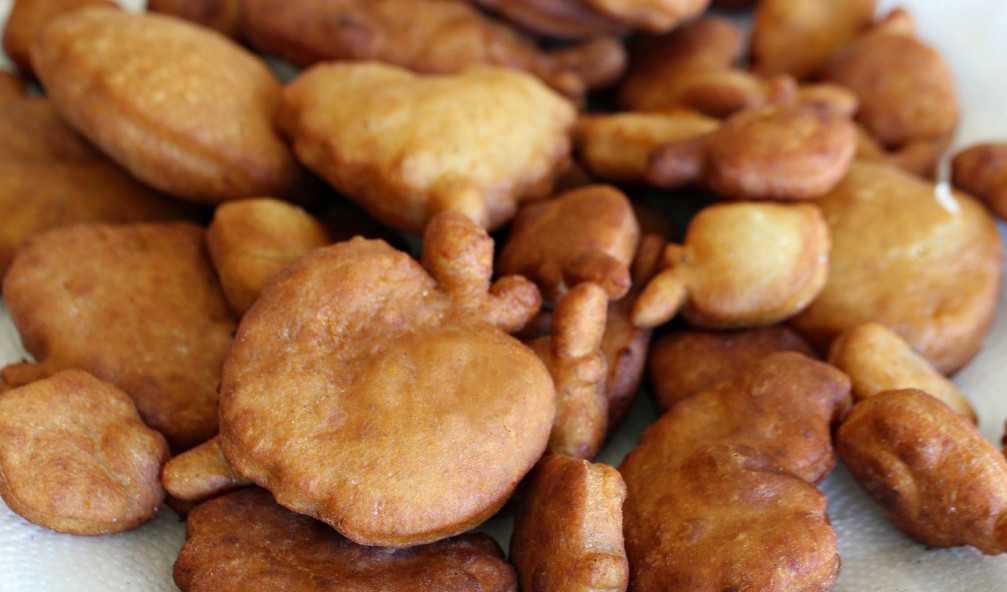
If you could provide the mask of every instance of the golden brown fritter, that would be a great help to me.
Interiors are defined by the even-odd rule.
[[[908,13],[898,10],[833,56],[822,73],[824,79],[847,87],[855,92],[861,101],[857,119],[886,147],[897,148],[915,141],[945,141],[953,134],[959,117],[959,108],[952,75],[948,66],[938,53],[915,37],[915,27]]]
[[[820,210],[815,205],[805,204],[788,205],[750,202],[713,205],[703,209],[690,222],[683,245],[671,244],[665,250],[664,269],[648,283],[633,306],[633,322],[639,327],[653,327],[668,321],[680,311],[691,324],[706,328],[736,328],[771,325],[797,314],[811,303],[823,288],[828,271],[830,242],[828,228]]]
[[[376,63],[333,63],[314,66],[285,88],[280,124],[294,139],[297,156],[344,194],[365,206],[376,218],[399,229],[418,234],[432,217],[443,210],[463,213],[487,228],[497,228],[513,217],[520,201],[550,196],[553,180],[569,163],[569,130],[576,116],[573,106],[531,77],[516,71],[484,67],[451,76],[417,76],[407,71]]]
[[[29,237],[18,251],[3,283],[3,293],[25,348],[39,363],[9,366],[2,371],[4,380],[16,386],[67,368],[82,368],[124,390],[133,400],[144,422],[163,434],[175,450],[191,447],[211,437],[217,430],[217,391],[221,370],[236,324],[227,305],[205,248],[203,228],[184,223],[120,225],[92,224],[63,227]]]
[[[975,145],[957,153],[952,160],[952,180],[955,186],[981,199],[999,218],[1007,218],[1007,143],[1001,142]]]
[[[881,392],[857,403],[837,431],[836,447],[844,463],[861,486],[885,511],[894,525],[920,542],[937,547],[972,545],[987,555],[1007,552],[1007,460],[995,446],[984,438],[975,425],[923,391],[907,389]]]
[[[219,443],[219,437],[215,436],[203,443],[173,458],[165,464],[161,472],[161,480],[166,491],[176,501],[188,503],[198,503],[252,483],[234,471],[224,456]]]
[[[81,535],[98,535],[125,531],[139,526],[152,518],[165,496],[158,479],[161,467],[169,457],[168,445],[160,434],[144,425],[129,397],[116,387],[79,370],[65,370],[45,379],[0,394],[0,494],[7,506],[31,522],[57,531]]]
[[[207,502],[194,510],[187,521],[187,539],[174,566],[174,581],[183,592],[235,592],[258,588],[273,590],[371,592],[398,590],[429,592],[449,590],[461,592],[516,592],[517,586],[513,568],[506,563],[498,545],[485,534],[467,534],[432,544],[401,550],[362,546],[345,539],[326,525],[286,510],[275,503],[266,491],[247,488]]]
[[[588,114],[580,116],[574,129],[574,149],[586,168],[598,179],[625,184],[642,184],[646,182],[649,157],[653,150],[665,144],[705,135],[719,128],[719,121],[689,109],[672,107],[650,112],[625,112],[610,114]]]
[[[496,512],[544,451],[554,419],[556,398],[551,376],[533,352],[505,333],[522,327],[538,310],[540,301],[536,287],[522,277],[504,276],[491,286],[492,240],[464,215],[447,213],[436,216],[426,230],[422,265],[384,243],[360,238],[316,250],[292,264],[265,289],[254,307],[245,316],[225,364],[221,388],[221,446],[229,462],[245,477],[270,490],[282,505],[323,520],[357,543],[404,547],[444,538],[471,528]]]
[[[903,389],[915,389],[922,390],[941,401],[954,411],[975,423],[976,414],[965,395],[949,380],[932,366],[927,360],[915,352],[897,333],[878,323],[868,323],[843,331],[831,345],[828,362],[843,371],[851,378],[854,400],[859,401],[884,391]]]
[[[789,74],[801,80],[811,77],[821,69],[832,55],[852,41],[871,24],[875,11],[876,0],[762,0],[755,10],[750,47],[753,70],[762,75]]]
[[[559,300],[551,319],[551,335],[528,344],[542,360],[554,380],[557,402],[556,413],[547,448],[548,452],[561,454],[579,459],[592,459],[600,450],[608,431],[608,400],[606,396],[606,360],[600,348],[606,322],[607,299],[603,289],[596,284],[588,282],[576,285]]]
[[[838,370],[793,352],[771,354],[730,379],[716,384],[674,406],[644,432],[639,444],[619,467],[628,491],[624,512],[625,543],[631,569],[631,591],[729,589],[824,591],[830,589],[839,569],[835,535],[830,528],[823,495],[810,483],[823,479],[835,463],[830,430],[850,403],[849,382]]]
[[[629,490],[624,511],[626,551],[630,561],[631,592],[706,590],[757,590],[767,592],[825,592],[831,589],[839,573],[840,563],[835,536],[826,513],[826,497],[813,485],[784,470],[759,450],[740,444],[716,443],[683,453],[672,469],[656,465],[647,458],[658,455],[645,439],[620,468]]]
[[[280,97],[280,82],[257,57],[231,41],[207,29],[174,18],[151,14],[135,14],[104,8],[85,8],[61,17],[45,29],[32,46],[32,60],[37,74],[60,113],[71,125],[139,179],[172,195],[202,202],[214,202],[256,195],[284,195],[293,190],[301,172],[289,149],[272,125]]]
[[[993,319],[1002,277],[1001,241],[991,216],[975,199],[960,193],[945,192],[926,181],[892,166],[856,162],[845,179],[831,192],[816,202],[824,212],[832,239],[828,282],[819,297],[791,323],[822,352],[842,331],[874,320],[895,331],[940,371],[948,375],[961,367],[976,354]]]
[[[815,351],[798,334],[781,324],[763,328],[723,332],[692,330],[684,330],[664,335],[653,344],[648,360],[648,373],[653,394],[659,409],[665,411],[682,401],[719,381],[727,380],[771,353],[782,351],[794,351],[810,357],[815,357]]]
[[[207,246],[232,311],[240,317],[250,308],[267,283],[288,264],[314,249],[330,243],[330,238],[324,226],[310,214],[292,204],[271,198],[254,198],[229,202],[218,206],[206,234]]]
[[[856,147],[855,129],[849,117],[829,110],[797,104],[775,104],[741,111],[730,117],[720,127],[706,135],[681,139],[658,148],[651,153],[647,180],[661,188],[675,188],[700,183],[721,197],[744,200],[772,199],[779,200],[798,200],[818,197],[829,191],[842,179],[852,162]]]
[[[88,6],[101,6],[113,8],[119,5],[109,0],[14,0],[3,34],[3,49],[11,60],[16,64],[22,73],[30,76],[33,72],[30,56],[31,44],[49,22],[66,13]]]
[[[626,495],[626,487],[618,471],[612,467],[558,455],[546,455],[528,477],[528,484],[517,510],[509,557],[517,572],[521,590],[528,592],[601,592],[624,591],[628,583],[629,569],[623,541],[622,508]]]
[[[565,193],[549,200],[525,206],[519,211],[497,265],[499,273],[524,275],[538,285],[546,301],[554,302],[567,291],[581,282],[594,282],[602,287],[611,301],[626,296],[631,284],[630,267],[639,239],[639,226],[628,198],[614,187],[603,185],[588,185]]]
[[[427,74],[457,74],[477,65],[490,65],[527,71],[567,96],[579,98],[589,89],[613,83],[623,72],[627,56],[620,42],[611,38],[597,38],[566,49],[544,52],[503,24],[489,19],[463,0],[243,0],[244,32],[251,44],[265,52],[278,55],[298,65],[307,66],[323,61],[372,60]]]

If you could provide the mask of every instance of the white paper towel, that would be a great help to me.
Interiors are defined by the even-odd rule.
[[[171,579],[171,566],[184,537],[184,526],[170,510],[163,509],[152,522],[133,532],[94,538],[57,534],[29,524],[0,504],[0,592],[143,591],[176,590]],[[986,557],[971,548],[931,549],[912,541],[891,526],[881,511],[867,498],[841,466],[821,485],[829,500],[829,512],[838,537],[843,569],[834,590],[841,592],[957,592],[962,591],[1007,592],[1007,557]],[[951,63],[965,109],[956,145],[963,146],[983,140],[1007,139],[1007,3],[1000,0],[906,0],[899,3],[881,0],[883,10],[898,4],[910,8],[917,18],[922,38],[937,47]],[[980,425],[987,438],[997,442],[1003,433],[1007,402],[1007,298],[1003,298],[998,319],[980,356],[955,379],[980,414]],[[635,442],[643,428],[657,416],[648,399],[639,400],[624,428],[617,434],[598,460],[617,465]],[[18,361],[23,355],[5,309],[0,303],[0,364]],[[499,538],[506,549],[510,526],[508,516],[493,520],[481,528]],[[11,0],[0,0],[0,20],[7,14]]]

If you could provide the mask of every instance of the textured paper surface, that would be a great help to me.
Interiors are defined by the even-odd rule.
[[[0,592],[126,591],[137,592],[176,590],[171,579],[171,565],[184,537],[184,526],[171,511],[163,508],[153,522],[133,532],[92,539],[58,534],[29,524],[0,504]],[[829,500],[829,512],[838,535],[843,568],[835,590],[843,592],[910,592],[1007,591],[1007,557],[986,557],[971,548],[933,550],[915,543],[894,529],[841,466],[821,485]],[[956,145],[961,146],[984,140],[1007,139],[1007,2],[996,0],[915,0],[899,3],[910,8],[918,19],[921,36],[940,50],[951,63],[965,110]],[[985,349],[972,364],[956,377],[956,382],[969,397],[979,414],[983,432],[988,439],[999,442],[1007,413],[1007,299],[1002,300],[996,325],[988,336]],[[616,465],[637,440],[644,426],[655,418],[650,401],[640,400],[627,423],[599,459]],[[0,364],[19,360],[23,354],[5,308],[0,307]],[[483,526],[506,546],[510,517],[500,517]],[[10,0],[0,0],[0,20],[9,12]],[[883,8],[890,8],[895,2],[882,2]]]

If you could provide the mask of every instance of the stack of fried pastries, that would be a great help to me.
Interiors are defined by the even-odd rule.
[[[877,15],[874,0],[763,0],[752,3],[753,35],[706,11],[708,0],[151,0],[147,12],[129,12],[102,0],[17,0],[2,41],[20,69],[0,79],[0,274],[3,296],[26,353],[0,370],[0,499],[26,520],[62,533],[102,535],[140,527],[165,503],[187,519],[187,535],[171,576],[183,592],[244,589],[573,591],[650,590],[826,591],[836,583],[842,563],[820,484],[839,460],[900,531],[928,546],[970,545],[987,555],[1007,552],[1007,459],[979,433],[975,408],[949,377],[977,356],[996,313],[1003,277],[1003,246],[992,214],[1007,211],[1007,151],[997,142],[974,146],[953,159],[953,189],[934,178],[961,114],[950,70],[904,9]],[[635,444],[621,422],[640,430],[649,402],[633,406],[640,383],[648,383],[659,415]],[[471,531],[487,523],[512,533],[508,546]]]

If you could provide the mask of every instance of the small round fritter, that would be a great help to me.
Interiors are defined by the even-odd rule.
[[[846,330],[831,345],[828,362],[847,374],[851,378],[854,400],[859,401],[883,391],[912,388],[924,391],[940,400],[957,413],[976,423],[976,413],[966,397],[954,384],[938,371],[924,358],[918,354],[896,333],[879,323],[868,323]]]
[[[253,195],[283,195],[295,186],[301,171],[289,149],[272,125],[280,99],[280,83],[261,60],[230,40],[208,29],[171,17],[95,7],[78,10],[58,18],[43,30],[32,46],[32,65],[51,99],[69,123],[140,180],[175,196],[211,203]]]
[[[666,411],[679,402],[717,382],[728,379],[769,354],[780,351],[793,351],[815,358],[815,353],[807,342],[798,334],[784,326],[776,326],[738,331],[716,332],[712,331],[684,330],[665,335],[653,344],[648,361],[650,384],[659,409]]]
[[[775,324],[800,312],[817,296],[824,286],[828,272],[830,243],[829,232],[821,211],[814,205],[740,202],[714,205],[703,209],[690,222],[683,245],[671,244],[665,250],[664,269],[649,282],[634,304],[633,321],[639,327],[653,327],[668,321],[681,310],[687,321],[696,326],[719,329],[761,326]]]
[[[954,185],[976,196],[984,202],[1001,218],[1007,219],[1007,142],[1000,142],[975,145],[956,154],[952,161],[952,177]]]
[[[12,510],[34,523],[57,531],[81,535],[99,535],[125,531],[141,525],[153,517],[165,496],[158,478],[162,465],[168,460],[169,450],[164,438],[142,422],[130,398],[116,387],[79,370],[65,370],[45,379],[0,394],[0,496]]]
[[[822,73],[823,79],[845,86],[855,92],[861,101],[857,119],[886,147],[896,148],[917,140],[945,141],[953,134],[959,118],[959,108],[952,74],[947,64],[939,54],[916,38],[911,18],[905,11],[895,11],[873,29],[848,45],[832,57]]]
[[[757,449],[740,444],[714,443],[695,450],[679,451],[672,465],[664,464],[670,451],[648,431],[620,468],[629,493],[624,507],[625,541],[633,592],[657,592],[677,590],[788,592],[828,592],[836,581],[840,567],[836,538],[826,511],[826,498],[815,486],[786,471]]]
[[[299,158],[345,195],[365,206],[376,218],[400,230],[420,234],[431,217],[442,211],[460,212],[491,230],[512,219],[520,201],[548,197],[555,177],[568,165],[570,148],[569,131],[577,115],[573,105],[527,74],[501,68],[479,67],[451,76],[419,76],[401,69],[374,62],[358,63],[324,63],[307,70],[285,88],[279,124],[292,137]]]
[[[39,363],[10,366],[3,370],[4,379],[15,386],[66,368],[81,368],[113,384],[129,394],[146,423],[163,434],[176,450],[191,447],[211,437],[217,430],[217,391],[222,365],[236,326],[205,250],[203,228],[184,223],[120,225],[91,224],[63,227],[30,237],[19,250],[3,282],[3,292],[25,348]]]
[[[623,541],[622,507],[626,496],[626,487],[618,471],[610,466],[551,454],[544,457],[530,476],[517,511],[509,557],[517,572],[521,590],[525,592],[600,592],[625,590],[628,583],[629,569]]]
[[[625,296],[631,285],[630,268],[639,240],[639,226],[628,198],[614,187],[602,185],[590,185],[570,191],[550,200],[525,206],[520,210],[497,264],[499,273],[522,275],[537,283],[546,301],[554,302],[569,289],[583,282],[593,282],[602,286],[612,301]]]
[[[174,566],[174,581],[183,592],[237,592],[255,589],[318,592],[337,590],[344,592],[383,592],[397,590],[420,592],[516,592],[517,584],[513,568],[505,562],[499,546],[485,534],[467,534],[432,544],[401,550],[362,546],[345,539],[326,525],[286,510],[275,503],[267,492],[254,488],[232,493],[202,504],[191,513],[187,521],[187,539]]]
[[[792,320],[792,325],[822,351],[827,351],[832,340],[845,330],[875,320],[896,332],[939,370],[947,375],[962,367],[976,354],[992,321],[1000,289],[1002,273],[1001,239],[991,216],[979,202],[963,193],[949,192],[893,166],[856,162],[845,179],[831,192],[816,202],[824,212],[832,239],[828,280],[823,290],[810,306]]]
[[[267,283],[289,263],[315,249],[331,242],[324,226],[311,215],[300,208],[286,202],[270,198],[256,198],[229,202],[218,206],[206,235],[207,245],[232,311],[240,317],[250,308]]]
[[[756,9],[752,26],[751,49],[753,70],[763,75],[788,74],[800,80],[810,78],[820,70],[834,53],[841,49],[871,24],[875,12],[876,0],[761,0]]]
[[[672,188],[699,182],[718,195],[730,199],[752,199],[798,200],[818,197],[832,189],[843,177],[851,164],[856,148],[855,128],[849,117],[826,108],[819,108],[798,104],[774,104],[737,112],[716,130],[704,136],[684,139],[658,148],[650,156],[648,179],[659,187]]]
[[[165,489],[170,496],[179,502],[198,503],[221,494],[250,484],[250,482],[239,475],[227,461],[220,447],[219,437],[215,437],[173,458],[165,464],[161,473],[161,480]]]
[[[281,505],[325,521],[352,540],[362,544],[404,547],[441,539],[469,529],[495,513],[544,451],[555,415],[556,397],[551,376],[533,352],[504,332],[519,329],[539,310],[538,291],[525,279],[506,275],[491,287],[492,241],[482,229],[463,215],[446,213],[434,218],[426,232],[422,265],[383,242],[359,238],[319,249],[293,263],[268,286],[243,320],[225,365],[221,387],[221,446],[229,462],[244,476],[271,491]]]
[[[894,525],[919,541],[937,548],[969,544],[988,555],[1007,553],[1007,461],[1001,451],[983,437],[975,425],[923,391],[907,389],[881,392],[857,403],[839,427],[836,437],[837,450],[844,463],[861,486],[886,512]]]

